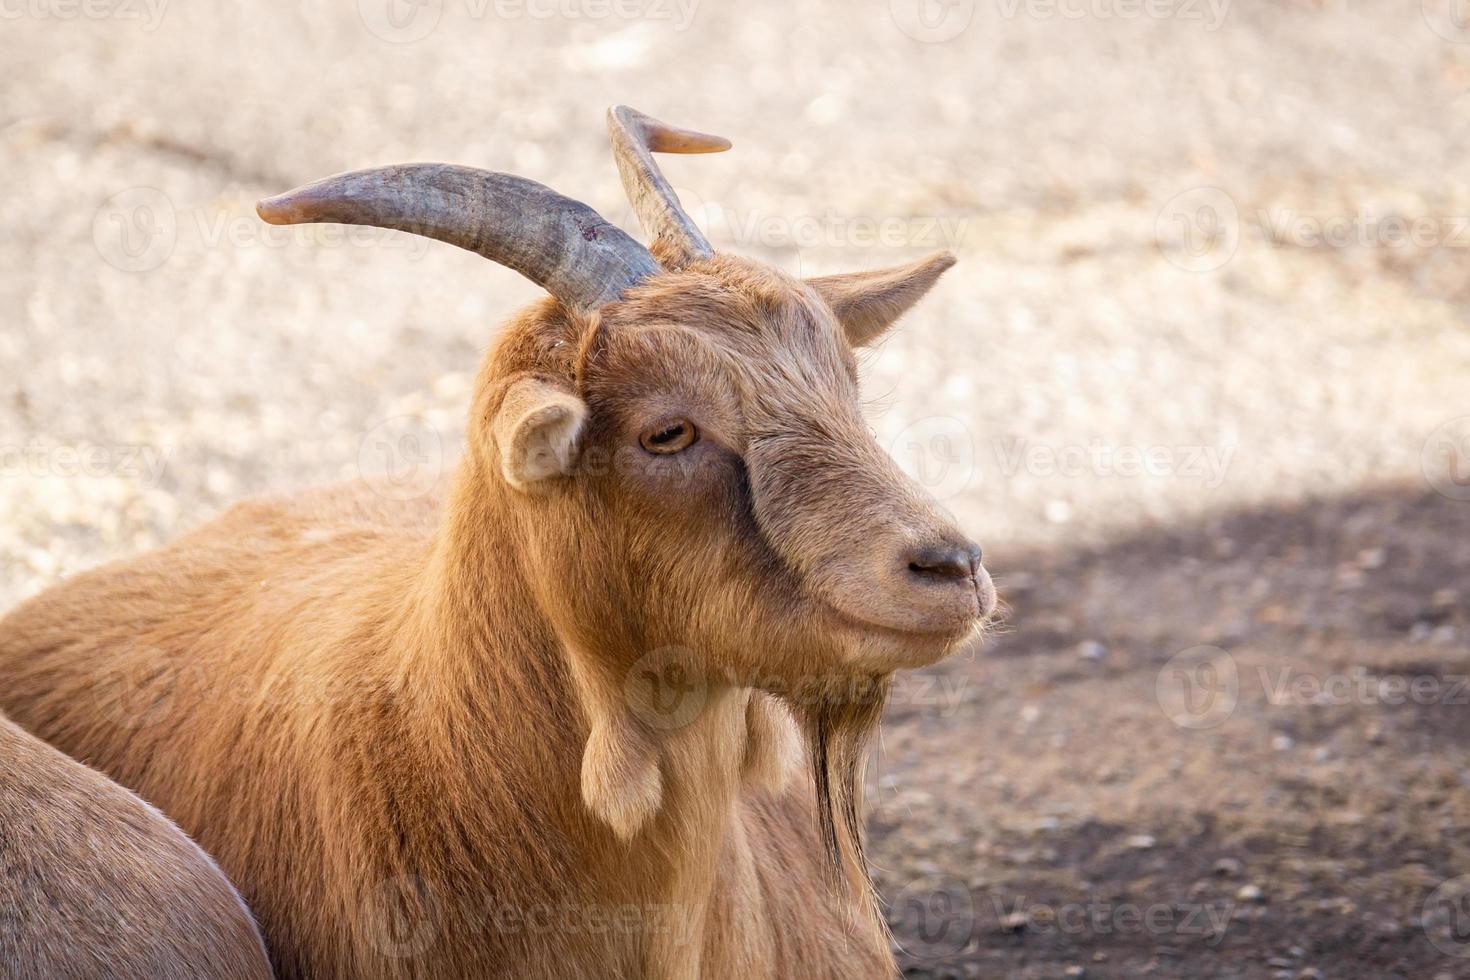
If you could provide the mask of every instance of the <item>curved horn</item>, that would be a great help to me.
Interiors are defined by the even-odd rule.
[[[626,106],[617,106],[608,111],[608,124],[615,157],[625,191],[646,232],[651,236],[660,255],[677,266],[692,260],[711,256],[713,252],[707,240],[682,209],[677,197],[651,156],[653,152],[682,153],[719,152],[730,148],[731,143],[723,138],[669,126]]]
[[[453,244],[513,269],[542,286],[567,307],[586,312],[618,297],[624,290],[660,270],[650,251],[587,206],[526,178],[455,165],[424,163],[367,169],[338,174],[257,203],[257,214],[271,224],[330,222],[395,229]]]

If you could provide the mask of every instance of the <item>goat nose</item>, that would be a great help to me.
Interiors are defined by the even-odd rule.
[[[911,573],[925,579],[940,580],[969,580],[974,576],[981,563],[982,553],[980,546],[969,541],[962,544],[949,543],[919,547],[908,555],[908,568]]]

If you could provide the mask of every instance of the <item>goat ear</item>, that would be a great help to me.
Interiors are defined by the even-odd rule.
[[[587,408],[583,401],[562,385],[533,376],[525,376],[511,383],[504,395],[492,426],[503,475],[509,484],[519,490],[529,490],[537,481],[570,473],[575,460],[577,445],[587,417]]]
[[[849,343],[854,347],[868,345],[878,338],[927,292],[944,272],[956,263],[954,256],[946,250],[911,264],[872,271],[820,277],[806,280],[825,300],[843,327]]]

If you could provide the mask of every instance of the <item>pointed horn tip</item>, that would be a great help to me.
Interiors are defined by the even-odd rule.
[[[261,219],[270,224],[277,225],[283,225],[295,223],[298,219],[292,206],[292,194],[283,194],[259,200],[255,206],[256,213]]]
[[[608,110],[609,122],[625,128],[642,129],[645,143],[651,152],[684,154],[722,152],[731,149],[733,145],[729,139],[692,130],[671,126],[626,105],[617,105]]]

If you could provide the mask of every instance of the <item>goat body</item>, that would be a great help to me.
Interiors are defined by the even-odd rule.
[[[111,978],[118,980],[267,980],[272,975],[259,932],[245,904],[215,863],[171,821],[123,787],[46,745],[0,715],[0,973],[12,980]]]

